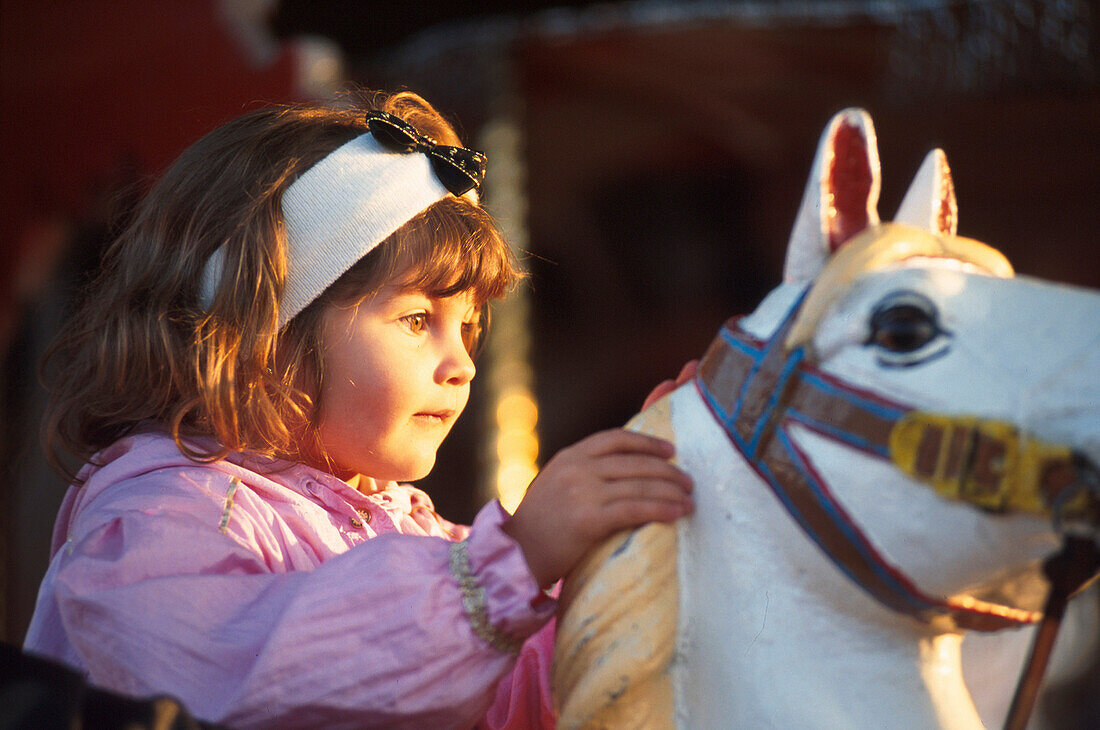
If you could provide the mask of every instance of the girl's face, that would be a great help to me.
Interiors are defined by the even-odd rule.
[[[322,385],[319,430],[321,443],[342,478],[360,474],[380,480],[410,481],[426,476],[434,464],[437,450],[466,404],[475,369],[467,348],[479,326],[479,309],[468,292],[440,299],[416,290],[392,285],[357,307],[330,306],[322,316],[322,330],[324,378]]]

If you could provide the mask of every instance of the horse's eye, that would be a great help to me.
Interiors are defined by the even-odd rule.
[[[876,311],[872,318],[872,337],[873,343],[885,349],[895,352],[911,352],[918,349],[935,337],[939,330],[934,320],[921,307],[903,304]]]
[[[937,311],[933,302],[923,295],[913,292],[897,292],[888,296],[876,307],[871,316],[869,336],[865,344],[881,348],[881,359],[885,364],[898,365],[908,365],[928,359],[924,356],[933,354],[923,350],[945,333],[939,325]]]

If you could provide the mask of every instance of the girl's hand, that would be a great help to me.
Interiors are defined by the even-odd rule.
[[[521,546],[532,573],[542,587],[546,587],[567,574],[594,545],[615,532],[653,521],[671,522],[691,512],[693,505],[689,495],[692,487],[691,478],[668,461],[675,451],[671,443],[651,436],[617,429],[597,433],[556,454],[533,481],[519,507],[504,528]]]
[[[667,380],[660,382],[647,397],[644,402],[641,410],[645,410],[653,403],[665,395],[671,392],[691,379],[695,376],[700,361],[696,359],[688,362],[684,365],[675,380]]]

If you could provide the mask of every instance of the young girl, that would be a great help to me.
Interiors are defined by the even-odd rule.
[[[508,248],[476,198],[486,158],[460,146],[453,129],[418,95],[376,97],[367,109],[283,108],[255,111],[214,131],[189,148],[156,184],[110,252],[81,312],[62,335],[51,357],[57,371],[47,429],[58,443],[86,460],[64,502],[26,648],[83,670],[91,683],[136,696],[175,694],[196,716],[237,726],[531,727],[553,725],[548,679],[555,602],[544,590],[563,577],[595,542],[617,530],[653,520],[673,521],[691,510],[689,479],[667,462],[673,448],[661,440],[617,430],[596,434],[557,454],[540,473],[513,517],[491,502],[467,529],[437,516],[428,495],[402,482],[427,475],[439,446],[467,402],[484,307],[519,278]]]

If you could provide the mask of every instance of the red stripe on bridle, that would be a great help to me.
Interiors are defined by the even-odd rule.
[[[763,342],[741,329],[736,319],[729,321],[711,345],[700,366],[696,379],[699,392],[735,447],[762,478],[805,533],[841,571],[884,606],[926,622],[947,617],[963,628],[987,631],[1033,623],[1040,617],[1038,613],[971,600],[964,603],[924,593],[898,568],[885,559],[835,497],[831,489],[790,435],[790,427],[796,423],[866,454],[889,461],[888,437],[892,426],[912,408],[852,386],[821,371],[805,360],[802,347],[787,353],[782,344],[798,310],[797,304],[770,340]]]

